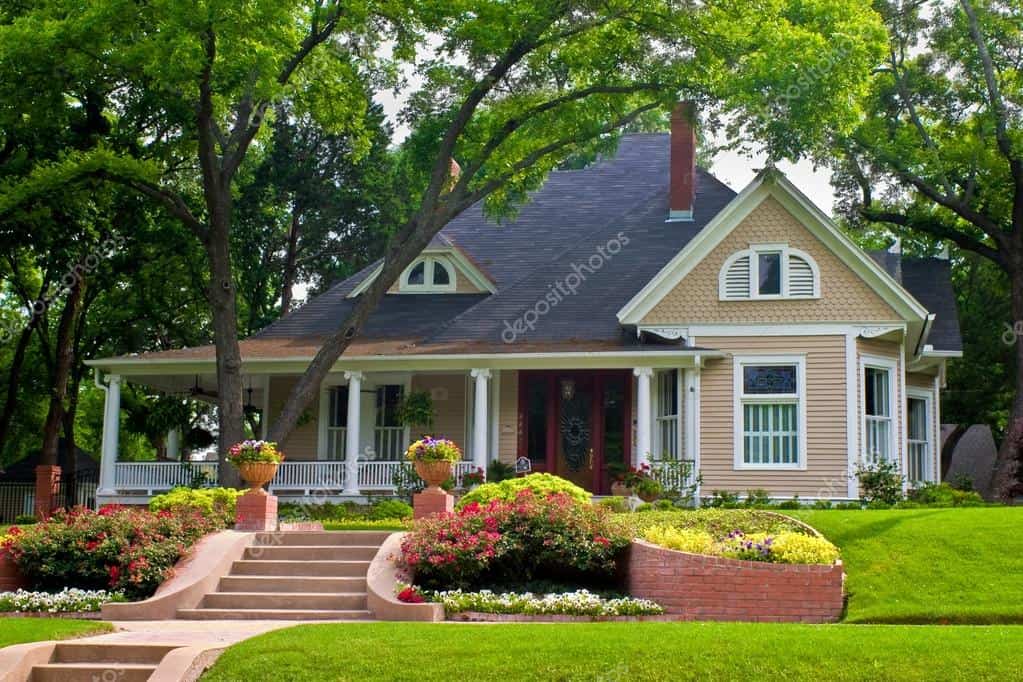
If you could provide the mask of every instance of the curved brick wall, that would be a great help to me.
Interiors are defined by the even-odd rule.
[[[843,609],[843,569],[841,561],[832,566],[779,564],[736,560],[698,555],[662,548],[637,539],[631,545],[626,567],[628,591],[631,595],[656,601],[669,613],[683,620],[707,620],[820,623],[838,621]]]

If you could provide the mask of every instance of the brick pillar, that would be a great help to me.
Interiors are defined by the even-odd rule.
[[[428,489],[414,495],[413,499],[414,519],[425,518],[437,514],[449,513],[453,512],[454,502],[454,497],[440,489]]]
[[[238,499],[236,509],[236,530],[248,532],[257,532],[276,531],[278,520],[278,499],[275,495],[271,495],[261,488],[251,489]]]
[[[38,465],[36,469],[36,478],[34,512],[37,518],[44,520],[49,517],[58,505],[59,485],[61,477],[61,467],[54,465]]]

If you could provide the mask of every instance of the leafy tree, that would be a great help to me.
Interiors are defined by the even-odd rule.
[[[751,3],[713,0],[699,5],[666,1],[495,2],[468,1],[418,4],[418,14],[438,38],[432,54],[424,52],[415,65],[425,85],[412,96],[404,118],[415,130],[405,146],[412,212],[388,243],[378,276],[323,346],[293,389],[269,433],[277,441],[290,433],[332,366],[358,334],[385,293],[443,226],[471,205],[482,201],[491,214],[508,214],[557,166],[612,149],[623,130],[639,125],[654,112],[670,109],[681,93],[728,115],[736,131],[760,139],[773,154],[792,157],[822,142],[826,129],[846,129],[855,114],[847,105],[880,53],[883,32],[877,16],[865,5],[830,2]],[[799,84],[810,66],[824,59],[830,67],[817,73],[814,97],[788,98],[783,95]],[[774,116],[764,116],[764,103],[770,101]],[[774,117],[798,122],[781,126]],[[461,171],[452,177],[454,159]]]
[[[987,260],[1004,273],[1008,283],[1010,320],[1023,320],[1023,148],[1021,144],[1020,108],[1023,104],[1018,55],[1023,44],[1023,28],[1016,3],[961,0],[955,3],[883,2],[879,6],[889,29],[890,45],[883,65],[874,72],[863,118],[852,134],[835,136],[833,147],[841,152],[835,181],[844,194],[844,205],[851,222],[885,225],[898,232],[926,235],[947,242]],[[996,484],[1002,496],[1012,495],[1023,437],[1023,340],[1014,339],[1015,367],[1014,396],[999,454]]]

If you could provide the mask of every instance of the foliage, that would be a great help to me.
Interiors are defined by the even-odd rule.
[[[740,530],[734,530],[717,540],[708,531],[667,526],[652,526],[645,531],[644,538],[650,542],[671,549],[698,554],[754,561],[794,564],[832,564],[838,559],[839,553],[836,547],[822,538],[798,532],[760,533],[747,534]]]
[[[349,501],[340,503],[327,502],[311,504],[288,502],[279,504],[279,519],[289,521],[314,521],[362,524],[369,522],[378,522],[382,526],[394,526],[396,522],[412,518],[412,507],[399,499],[382,499],[368,505]],[[336,529],[341,529],[339,525]]]
[[[244,491],[231,488],[195,488],[177,487],[168,492],[151,498],[149,505],[150,511],[157,512],[168,510],[174,512],[197,510],[205,516],[216,519],[217,524],[226,527],[234,524],[237,499],[242,495]]]
[[[281,463],[284,459],[284,455],[277,449],[277,443],[259,440],[246,440],[230,447],[226,460],[235,465],[251,463]]]
[[[401,519],[389,518],[374,520],[363,518],[353,518],[334,521],[323,521],[323,527],[325,531],[381,531],[385,530],[398,531],[406,531],[410,529],[411,525],[411,520],[407,519]]]
[[[475,470],[463,473],[461,478],[463,487],[468,488],[480,485],[486,482],[486,471],[481,467],[477,467]]]
[[[704,506],[715,508],[737,508],[741,506],[738,493],[722,490],[713,490],[711,497],[704,501]]]
[[[28,514],[23,514],[15,517],[13,523],[16,525],[31,525],[36,523],[37,519],[34,515]]]
[[[596,504],[599,506],[606,508],[615,513],[626,513],[630,511],[630,507],[628,498],[621,496],[613,496],[600,499]]]
[[[105,590],[83,590],[75,588],[65,588],[56,593],[27,591],[20,589],[14,592],[0,592],[0,612],[40,612],[51,613],[92,612],[99,611],[101,604],[126,601],[124,595],[118,592],[109,592]]]
[[[646,529],[643,538],[652,543],[669,549],[697,554],[711,555],[714,551],[715,541],[711,534],[702,530],[682,528],[667,526],[653,526]]]
[[[802,506],[798,495],[794,495],[791,499],[780,501],[776,506],[777,509],[788,510],[800,509]]]
[[[396,418],[401,425],[422,427],[428,429],[432,429],[435,416],[435,407],[429,391],[412,391],[403,397],[396,410]]]
[[[398,497],[411,502],[413,498],[413,495],[425,489],[425,483],[422,479],[416,472],[413,464],[408,462],[401,462],[395,468],[392,478],[392,483],[395,489],[395,493]],[[445,485],[441,485],[446,490],[450,489]]]
[[[413,515],[413,510],[411,506],[399,500],[383,500],[372,504],[367,517],[371,520],[400,519],[411,519]]]
[[[862,499],[868,506],[873,503],[879,502],[890,506],[900,501],[903,497],[903,478],[897,462],[881,460],[874,464],[865,466],[859,466],[855,472],[860,486]]]
[[[461,509],[473,503],[484,504],[494,500],[509,502],[516,500],[522,491],[527,490],[539,497],[547,497],[562,493],[580,503],[588,503],[592,496],[589,492],[562,478],[546,473],[535,473],[526,476],[507,479],[497,483],[487,483],[461,497],[456,508]]]
[[[770,493],[765,489],[759,488],[757,489],[747,490],[745,502],[745,506],[750,507],[765,507],[771,505],[771,500]]]
[[[189,510],[153,512],[107,505],[97,512],[82,508],[57,512],[48,520],[30,527],[13,527],[8,533],[13,536],[2,548],[11,555],[21,572],[36,589],[49,590],[74,587],[85,589],[110,589],[121,592],[131,599],[147,598],[169,576],[174,565],[196,541],[206,534],[224,528],[219,520],[194,509]]]
[[[434,438],[430,436],[426,436],[410,444],[405,454],[406,459],[413,462],[439,462],[443,461],[452,463],[461,461],[463,455],[459,447],[451,440],[444,438]]]
[[[983,498],[977,493],[973,491],[964,491],[953,487],[947,483],[939,484],[925,484],[911,489],[908,493],[908,500],[925,506],[936,507],[980,506],[984,504]]]
[[[786,516],[757,510],[702,508],[697,510],[681,509],[670,511],[661,511],[653,510],[644,514],[615,514],[614,521],[623,528],[623,532],[630,537],[643,537],[647,529],[654,527],[669,527],[673,528],[706,531],[712,536],[720,538],[737,529],[747,533],[763,533],[776,534],[784,532],[806,532],[802,526]]]
[[[497,483],[507,479],[513,478],[517,475],[514,466],[503,462],[498,459],[494,459],[490,463],[487,469],[486,476],[486,480],[493,483]]]
[[[419,520],[414,529],[402,542],[402,564],[414,574],[417,585],[434,589],[466,588],[526,581],[539,577],[550,580],[565,580],[566,584],[598,584],[610,580],[614,573],[616,554],[628,544],[628,540],[611,521],[606,511],[562,493],[540,496],[527,489],[520,491],[512,503],[496,499],[484,504],[471,502],[452,515]]]
[[[649,600],[626,597],[606,598],[586,590],[565,593],[537,595],[530,593],[496,593],[486,589],[476,592],[453,591],[427,592],[428,601],[441,603],[449,615],[468,611],[497,614],[567,615],[582,616],[626,616],[659,615],[664,611],[661,606]]]

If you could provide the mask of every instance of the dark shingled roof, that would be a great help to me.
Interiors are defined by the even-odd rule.
[[[651,345],[617,323],[616,313],[644,286],[736,195],[733,191],[701,168],[697,171],[694,221],[668,223],[669,143],[668,134],[636,134],[623,137],[616,155],[581,170],[555,171],[513,218],[500,224],[484,217],[481,205],[470,208],[444,228],[431,245],[459,248],[495,285],[495,294],[387,295],[359,338],[371,348],[374,341],[402,339],[404,348],[437,353],[471,347],[519,351],[548,347],[561,349],[601,347],[659,350],[678,346]],[[960,350],[961,342],[947,262],[934,259],[910,260],[883,251],[870,254],[928,309],[937,315],[929,342],[938,350]],[[375,268],[374,263],[250,338],[249,343],[278,344],[291,340],[323,337],[335,330],[354,304],[347,296]]]
[[[937,351],[959,351],[963,349],[955,294],[952,286],[950,261],[940,258],[911,258],[885,250],[881,251],[870,251],[869,255],[877,262],[935,317],[927,342]]]

